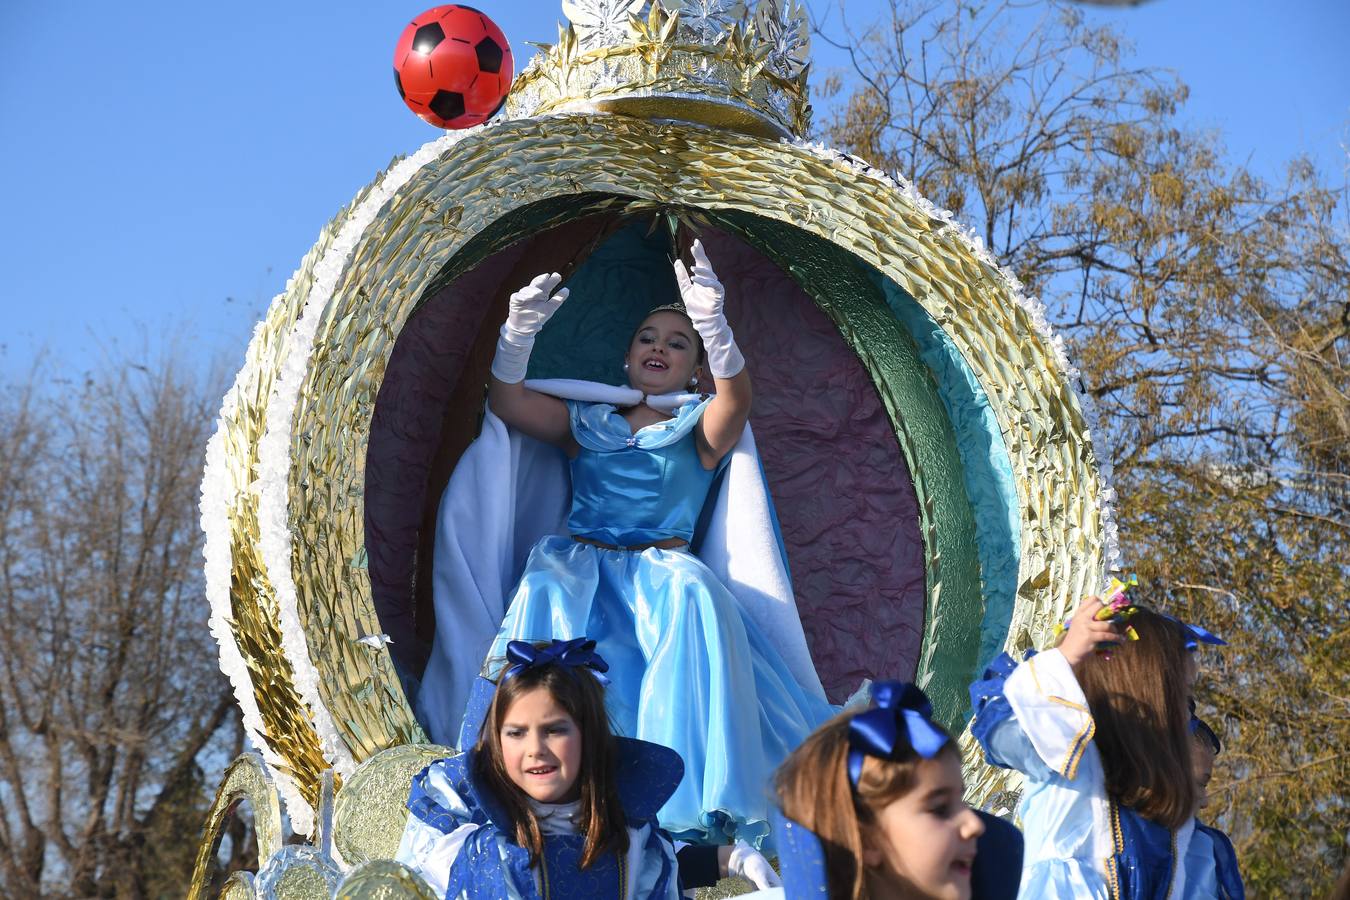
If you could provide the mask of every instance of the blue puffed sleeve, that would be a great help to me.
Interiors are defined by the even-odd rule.
[[[1019,664],[1007,653],[1003,653],[993,660],[980,679],[972,683],[969,690],[975,715],[971,725],[971,734],[980,745],[989,764],[1003,768],[1014,769],[1040,779],[1046,779],[1052,772],[1035,750],[1028,737],[1019,725],[1005,692],[1006,681]],[[1028,650],[1024,659],[1029,659],[1035,655],[1035,650]]]
[[[482,812],[466,799],[468,792],[461,783],[463,777],[462,766],[454,759],[441,759],[433,762],[413,777],[407,807],[412,816],[428,826],[447,833],[464,824],[471,822],[482,823],[486,820]]]
[[[465,793],[457,784],[461,769],[456,760],[436,760],[415,776],[407,804],[409,814],[395,859],[417,872],[439,896],[445,896],[451,871],[465,843],[486,821],[484,815],[465,800]]]
[[[1011,764],[998,758],[990,749],[990,738],[1000,725],[1014,717],[1004,690],[1006,679],[1016,667],[1016,663],[1006,651],[993,660],[980,679],[971,684],[969,690],[974,716],[971,726],[971,733],[985,751],[987,761],[992,765],[1011,769]]]

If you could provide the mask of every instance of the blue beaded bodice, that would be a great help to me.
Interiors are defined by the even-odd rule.
[[[700,461],[694,429],[710,401],[687,402],[671,419],[647,426],[633,434],[627,421],[609,404],[568,401],[572,432],[581,450],[571,462],[572,504],[567,524],[572,535],[620,546],[631,546],[675,537],[690,541],[717,471],[705,469]]]

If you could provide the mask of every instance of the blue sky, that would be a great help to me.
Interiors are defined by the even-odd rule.
[[[405,20],[431,4],[348,0],[171,4],[150,0],[118,4],[53,0],[3,0],[0,4],[0,166],[5,200],[0,235],[1,370],[9,377],[23,374],[40,351],[54,367],[80,369],[107,344],[138,348],[171,333],[194,358],[222,357],[228,368],[236,368],[253,325],[331,216],[396,155],[412,151],[438,133],[405,110],[391,78],[392,49]],[[1273,176],[1294,153],[1306,152],[1341,179],[1350,132],[1350,57],[1342,46],[1350,31],[1350,4],[1342,0],[1155,0],[1139,8],[1090,11],[1092,19],[1114,22],[1134,44],[1136,62],[1175,69],[1192,90],[1185,116],[1192,124],[1222,130],[1231,157]],[[503,28],[517,52],[517,71],[532,51],[526,41],[550,42],[560,15],[558,0],[476,0]],[[848,0],[849,19],[861,23],[877,16],[884,0]],[[818,46],[817,69],[843,66],[840,56]]]

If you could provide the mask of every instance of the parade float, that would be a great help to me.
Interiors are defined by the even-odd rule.
[[[557,259],[575,297],[541,335],[530,376],[576,375],[617,383],[617,360],[587,348],[626,339],[636,304],[663,303],[677,241],[697,234],[728,284],[728,315],[757,381],[752,419],[810,658],[830,700],[840,703],[863,677],[914,680],[932,697],[937,718],[959,733],[969,717],[968,684],[997,652],[1043,644],[1077,598],[1098,589],[1116,556],[1108,475],[1092,443],[1090,407],[1041,307],[965,228],[896,174],[809,140],[808,24],[797,0],[564,0],[558,40],[527,63],[495,117],[442,135],[389,167],[333,218],[257,328],[208,448],[201,505],[211,626],[254,749],[227,767],[202,838],[190,896],[201,897],[225,820],[242,800],[251,806],[261,869],[232,875],[222,897],[426,897],[426,886],[392,859],[403,827],[409,776],[451,749],[431,744],[408,698],[423,673],[436,624],[430,584],[438,505],[448,478],[481,424],[489,361],[512,280],[538,260]],[[1002,772],[967,763],[971,802],[1006,812],[1015,788]],[[397,88],[443,126],[464,107],[412,98],[402,77]],[[282,806],[302,843],[283,844]]]

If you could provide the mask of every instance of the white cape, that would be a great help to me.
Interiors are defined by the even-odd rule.
[[[486,409],[481,433],[460,458],[440,502],[433,565],[433,595],[436,613],[436,637],[414,706],[433,743],[457,746],[461,721],[474,678],[479,675],[531,548],[543,537],[567,533],[566,520],[570,506],[570,471],[563,451],[519,434]],[[699,558],[718,577],[776,649],[803,690],[824,699],[824,692],[809,653],[796,607],[769,494],[748,424],[718,481],[705,531],[694,536]],[[561,398],[626,406],[642,402],[637,390],[590,382],[554,379],[525,382],[529,388]],[[650,405],[677,408],[689,394],[647,399]]]

